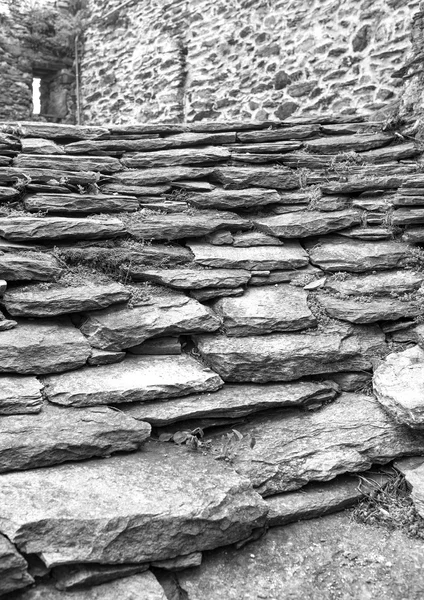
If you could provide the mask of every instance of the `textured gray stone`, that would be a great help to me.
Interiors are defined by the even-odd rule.
[[[289,270],[279,270],[271,271],[269,275],[265,277],[260,277],[255,275],[255,272],[252,273],[252,276],[248,283],[248,286],[255,286],[272,285],[280,283],[287,283],[291,282],[294,285],[303,287],[319,278],[323,277],[323,272],[315,266],[308,264],[305,268]]]
[[[201,167],[187,167],[182,166],[178,167],[151,168],[147,169],[131,169],[113,174],[113,182],[122,183],[126,185],[149,186],[155,186],[165,184],[170,184],[175,181],[196,179],[209,176],[213,171],[213,167],[199,168]],[[1,180],[1,169],[0,171],[0,182]]]
[[[151,442],[147,444],[143,452],[101,460],[0,475],[0,529],[24,553],[38,554],[49,567],[80,562],[110,564],[140,563],[167,559],[232,543],[248,538],[253,530],[264,525],[268,509],[266,504],[249,485],[247,480],[238,476],[233,469],[213,460],[208,456],[171,445]]]
[[[388,296],[392,293],[402,294],[412,292],[419,289],[424,279],[424,274],[419,272],[402,270],[392,270],[360,276],[350,276],[345,279],[329,278],[325,281],[324,288],[343,295],[354,296],[362,296],[367,294],[376,295],[384,295]]]
[[[126,302],[131,297],[131,293],[122,284],[112,282],[108,284],[89,284],[73,286],[63,286],[59,284],[52,284],[47,288],[35,285],[14,287],[6,291],[3,297],[3,305],[12,316],[37,317],[47,317],[70,313],[102,309],[114,304]]]
[[[327,381],[321,382],[299,381],[293,383],[258,385],[226,385],[217,392],[192,395],[182,398],[176,398],[163,403],[153,402],[123,406],[124,412],[133,418],[148,422],[157,427],[168,425],[179,421],[214,418],[224,418],[237,419],[259,411],[277,408],[286,408],[315,406],[334,399],[337,394],[337,386],[332,382]]]
[[[383,320],[396,320],[408,317],[416,317],[423,313],[423,304],[417,301],[405,301],[389,298],[374,298],[369,300],[361,298],[355,299],[336,298],[327,294],[319,293],[316,295],[318,301],[324,308],[328,315],[335,318],[353,323],[371,323]]]
[[[41,411],[43,401],[41,394],[42,384],[34,377],[26,377],[0,376],[0,415],[13,415],[18,414],[37,413]]]
[[[80,328],[92,346],[105,350],[120,350],[134,346],[149,338],[157,336],[176,335],[183,333],[216,331],[220,325],[218,317],[207,307],[194,300],[176,292],[171,292],[164,295],[156,296],[133,308],[117,306],[102,310],[88,313]]]
[[[71,590],[77,588],[92,586],[97,586],[107,582],[131,576],[135,574],[147,571],[149,566],[148,564],[129,564],[127,565],[68,565],[57,567],[52,570],[52,575],[56,589],[61,590]]]
[[[88,364],[94,366],[104,365],[108,364],[112,364],[123,361],[127,353],[123,352],[117,352],[101,350],[94,348],[92,348],[91,356],[88,359]]]
[[[8,281],[53,281],[59,277],[63,270],[56,259],[52,255],[32,252],[20,253],[21,254],[9,252],[0,254],[0,276]]]
[[[319,154],[335,154],[353,151],[356,152],[361,152],[375,149],[389,144],[394,139],[393,135],[382,133],[377,133],[369,134],[366,133],[362,134],[341,136],[331,136],[305,141],[305,147],[308,151]]]
[[[259,383],[271,381],[286,381],[295,380],[307,375],[346,371],[370,370],[372,366],[372,358],[380,351],[385,348],[384,335],[378,327],[345,326],[341,325],[337,327],[328,327],[326,331],[298,332],[239,338],[231,338],[221,335],[197,335],[198,348],[204,360],[227,382],[252,382]]]
[[[300,187],[299,179],[293,171],[287,168],[259,167],[219,167],[214,169],[213,174],[213,179],[222,184],[224,188],[238,190],[246,188],[250,189],[253,187],[288,190],[296,189]]]
[[[139,197],[145,197],[160,196],[165,193],[171,191],[171,186],[168,184],[156,185],[149,185],[145,186],[139,185],[127,185],[120,183],[109,183],[100,186],[101,193],[106,194],[122,194]]]
[[[334,373],[330,375],[331,379],[336,382],[336,383],[342,391],[351,392],[360,392],[367,388],[371,382],[372,378],[372,374],[368,372],[342,372],[334,374]]]
[[[221,297],[234,296],[232,297],[242,296],[245,290],[241,287],[231,289],[227,288],[205,288],[198,290],[190,290],[190,296],[201,302],[206,302],[212,299]]]
[[[67,319],[57,320],[19,320],[16,328],[2,332],[1,337],[2,343],[0,347],[0,372],[4,373],[31,374],[37,374],[56,373],[78,368],[84,365],[91,353],[91,348],[85,337]]]
[[[140,344],[127,349],[129,353],[137,355],[154,355],[158,356],[177,355],[181,355],[181,344],[178,337],[162,337],[158,338],[151,338]]]
[[[295,125],[290,127],[286,127],[273,129],[267,129],[264,131],[256,131],[242,132],[237,134],[237,138],[240,142],[247,143],[257,143],[287,140],[299,140],[311,137],[320,131],[319,125],[315,124],[307,124],[303,125]]]
[[[23,138],[21,141],[22,148],[22,152],[26,154],[64,155],[65,153],[64,147],[50,140],[41,138]]]
[[[14,591],[31,585],[34,581],[28,572],[28,565],[24,558],[19,553],[13,544],[2,535],[0,535],[0,596],[5,598],[5,594],[9,594]]]
[[[201,242],[189,241],[188,246],[194,254],[194,261],[199,265],[218,268],[222,268],[245,269],[255,271],[262,270],[295,269],[307,266],[308,262],[308,255],[298,242],[289,242],[280,247],[268,246],[261,246],[242,248],[236,248],[228,246],[217,246],[211,245]]]
[[[40,414],[2,417],[2,426],[0,434],[0,472],[30,469],[58,464],[64,462],[88,459],[94,456],[108,456],[112,453],[116,452],[137,450],[150,435],[150,425],[141,421],[137,421],[106,407],[98,407],[80,410],[66,409],[46,405]]]
[[[129,356],[122,362],[95,368],[89,367],[63,374],[44,378],[44,392],[49,401],[55,404],[78,407],[171,398],[198,392],[208,392],[218,390],[223,384],[221,377],[191,357],[185,356],[134,356]]]
[[[78,185],[93,184],[98,182],[99,174],[92,171],[73,171],[57,170],[45,168],[30,168],[0,167],[0,183],[11,182],[15,183],[23,180],[27,182],[31,181],[32,187],[37,183],[47,184],[51,186],[55,186],[69,184]],[[45,191],[45,187],[43,184],[43,191]]]
[[[29,169],[46,169],[70,171],[89,171],[105,173],[113,173],[124,169],[118,159],[106,156],[71,156],[49,155],[19,154],[13,161],[13,166],[24,170]]]
[[[232,210],[240,208],[259,207],[277,203],[281,200],[279,194],[274,190],[269,190],[262,188],[251,188],[243,190],[230,190],[215,188],[213,191],[201,194],[195,193],[190,195],[189,200],[193,205],[199,208],[212,208]]]
[[[129,168],[143,168],[172,167],[182,165],[208,165],[226,161],[230,158],[231,154],[227,149],[220,147],[206,146],[201,148],[172,149],[168,150],[159,150],[155,152],[139,152],[128,158],[123,158],[122,163]]]
[[[125,234],[125,229],[123,223],[117,218],[102,219],[86,218],[46,217],[38,217],[21,216],[17,217],[0,217],[0,235],[8,240],[17,241],[30,241],[37,240],[41,241],[102,239],[118,237]]]
[[[139,203],[136,197],[132,196],[114,195],[101,194],[95,195],[83,194],[31,194],[24,197],[24,206],[27,211],[32,212],[40,212],[70,214],[86,214],[116,212],[127,211],[134,211],[138,209]]]
[[[419,514],[424,518],[424,458],[421,456],[416,456],[395,462],[394,466],[405,476],[407,482],[412,490],[411,496],[415,506]]]
[[[199,289],[211,287],[224,288],[236,288],[240,286],[246,285],[251,276],[250,272],[246,270],[226,269],[155,269],[133,269],[129,269],[132,278],[137,281],[148,281],[170,287],[176,289]]]
[[[349,210],[336,211],[325,213],[317,211],[304,211],[288,213],[280,215],[257,218],[253,218],[252,221],[257,228],[271,235],[286,238],[291,238],[308,237],[328,233],[346,228],[361,222],[361,216],[358,210]]]
[[[212,305],[213,310],[222,317],[227,336],[245,336],[260,335],[280,331],[291,331],[309,328],[314,326],[318,323],[307,305],[307,293],[302,289],[285,284],[253,288],[248,289],[241,297],[231,298],[221,298]]]
[[[392,215],[392,221],[393,225],[397,226],[408,225],[424,224],[424,208],[417,208],[407,207],[395,210]]]
[[[233,237],[233,245],[236,247],[244,247],[263,246],[267,245],[274,246],[279,246],[284,245],[282,241],[275,237],[271,236],[259,231],[251,231],[247,232],[236,233]]]
[[[63,139],[67,138],[84,140],[89,139],[101,139],[109,136],[109,130],[103,127],[95,126],[85,126],[65,124],[50,123],[46,122],[20,121],[15,123],[8,123],[6,128],[13,132],[18,131],[24,137],[35,137],[51,139]]]
[[[272,142],[254,143],[250,144],[246,143],[232,144],[228,147],[231,152],[234,153],[270,154],[290,152],[301,148],[301,143],[290,141],[274,141]]]

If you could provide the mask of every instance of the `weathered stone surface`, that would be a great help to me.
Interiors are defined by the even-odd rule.
[[[325,271],[341,271],[362,272],[395,268],[402,265],[408,255],[409,246],[391,241],[369,242],[345,238],[341,236],[328,236],[319,239],[317,243],[307,244],[311,262]]]
[[[213,191],[199,194],[195,193],[191,194],[189,198],[190,202],[199,208],[209,208],[226,209],[230,210],[239,208],[260,207],[265,205],[278,203],[280,199],[278,191],[261,188],[251,188],[243,190],[228,190],[219,188],[215,188]]]
[[[424,274],[419,272],[400,270],[388,271],[361,276],[352,276],[342,280],[334,278],[327,279],[324,285],[325,288],[343,295],[354,296],[362,296],[367,294],[380,295],[389,295],[392,293],[402,294],[411,292],[419,289],[424,279]]]
[[[38,182],[51,184],[55,186],[68,184],[93,184],[97,182],[100,174],[90,171],[72,171],[58,170],[43,168],[30,168],[0,167],[0,182],[12,182],[16,183],[20,181],[30,182],[33,184]]]
[[[380,227],[355,227],[348,229],[343,230],[339,232],[340,235],[356,239],[368,241],[376,241],[380,240],[391,239],[393,236],[392,230],[388,228]]]
[[[108,565],[102,565],[68,565],[57,567],[52,570],[52,575],[56,589],[61,590],[70,590],[77,588],[92,586],[97,586],[101,584],[131,576],[135,574],[144,572],[148,570],[148,564]]]
[[[418,145],[414,142],[407,143],[404,143],[362,152],[359,158],[362,162],[373,164],[378,164],[407,159],[415,156],[420,153]]]
[[[361,134],[341,136],[336,136],[326,137],[305,141],[305,148],[309,151],[319,154],[335,154],[352,151],[359,152],[370,150],[384,146],[388,144],[394,139],[393,135],[381,133],[376,133],[372,134]]]
[[[169,184],[175,181],[197,179],[211,175],[213,171],[213,167],[187,167],[182,166],[178,167],[152,168],[138,170],[132,169],[113,174],[113,181],[127,185],[148,186],[154,186],[162,184]],[[0,181],[2,180],[1,175],[1,168],[0,171]]]
[[[241,153],[264,154],[270,153],[270,154],[290,152],[297,150],[301,148],[301,143],[290,141],[273,141],[275,142],[253,143],[252,144],[244,143],[232,144],[227,147],[233,153]]]
[[[126,353],[124,352],[117,352],[101,350],[92,347],[92,352],[90,357],[88,359],[88,364],[94,366],[104,365],[108,364],[112,364],[120,362],[125,359]]]
[[[16,198],[20,196],[20,192],[18,189],[11,187],[0,187],[0,200],[4,200],[8,201]]]
[[[422,456],[416,456],[395,462],[394,466],[404,475],[409,485],[412,489],[411,497],[418,512],[424,518],[424,460]]]
[[[321,382],[299,381],[293,383],[258,385],[226,385],[221,389],[215,392],[178,398],[161,403],[149,402],[141,404],[123,406],[125,413],[136,419],[149,422],[153,426],[159,427],[180,421],[210,418],[224,418],[237,419],[259,411],[276,408],[306,407],[319,404],[334,399],[337,394],[337,386],[328,381]]]
[[[14,591],[31,585],[34,581],[28,572],[28,565],[24,558],[19,553],[11,542],[4,536],[0,534],[0,596],[4,596]]]
[[[213,172],[213,179],[222,184],[225,188],[234,190],[255,187],[277,189],[288,190],[295,189],[300,187],[299,179],[293,171],[287,168],[259,167],[223,167],[215,168]]]
[[[24,415],[3,417],[0,435],[0,472],[29,469],[57,464],[64,462],[88,459],[94,456],[108,456],[114,452],[137,450],[150,435],[150,425],[144,422],[128,418],[124,414],[105,407],[98,407],[80,410],[66,409],[45,405],[39,415]]]
[[[14,123],[7,123],[5,131],[10,129],[11,132],[19,131],[22,137],[35,137],[51,139],[64,139],[66,138],[83,140],[88,139],[101,139],[109,136],[109,131],[105,128],[97,126],[86,126],[50,123],[46,122],[21,121]]]
[[[141,343],[146,339],[152,337],[204,331],[216,331],[220,325],[218,317],[208,308],[182,294],[171,292],[148,299],[144,304],[133,308],[121,307],[113,307],[88,314],[86,320],[81,326],[82,331],[92,346],[105,350],[119,350],[131,347]]]
[[[304,268],[296,270],[297,269],[289,270],[279,270],[271,271],[267,277],[257,277],[253,271],[252,276],[248,283],[248,286],[254,286],[271,285],[281,283],[287,283],[292,282],[293,285],[303,287],[319,278],[322,278],[324,275],[322,271],[312,265],[308,264],[308,266]]]
[[[191,393],[215,391],[223,385],[221,378],[215,373],[194,359],[185,356],[129,356],[121,363],[94,368],[88,367],[73,372],[44,378],[45,394],[50,402],[57,404],[76,407],[162,399],[191,394]]]
[[[220,229],[248,229],[250,225],[248,221],[233,213],[223,211],[219,212],[205,210],[192,213],[166,214],[159,213],[155,215],[150,214],[146,214],[144,218],[128,225],[128,230],[130,234],[137,238],[145,239],[168,240],[202,236]],[[0,233],[1,231],[1,220],[0,218]]]
[[[19,154],[13,161],[13,167],[21,169],[46,169],[70,171],[89,171],[105,173],[113,173],[122,170],[123,168],[119,160],[115,158],[104,156],[99,157],[91,156],[81,157],[83,156],[67,156],[51,155]]]
[[[73,286],[63,286],[59,284],[52,284],[47,288],[36,285],[14,287],[6,291],[2,301],[6,309],[12,316],[39,317],[47,317],[70,313],[102,309],[114,304],[126,302],[131,296],[131,292],[119,283],[112,282],[108,284],[89,284]]]
[[[243,295],[245,289],[241,287],[240,287],[230,289],[228,288],[205,288],[198,290],[190,290],[190,296],[201,302],[206,302],[212,299],[220,297],[225,297],[230,296],[234,297]]]
[[[103,219],[85,218],[45,217],[39,217],[20,216],[16,217],[0,218],[0,235],[8,240],[19,241],[24,241],[41,240],[45,241],[56,240],[74,240],[101,239],[112,238],[124,235],[126,232],[122,221],[116,218]]]
[[[233,465],[237,472],[249,478],[256,489],[264,496],[297,489],[312,481],[327,481],[340,474],[365,470],[376,464],[385,464],[396,458],[413,454],[424,454],[424,440],[421,434],[395,422],[382,408],[373,396],[343,393],[340,397],[320,410],[307,413],[296,411],[289,413],[276,412],[253,419],[247,424],[240,425],[238,429],[244,437],[240,442]],[[250,448],[249,441],[253,435],[256,441],[254,448]],[[214,443],[220,445],[217,436]]]
[[[404,225],[424,224],[424,207],[423,209],[407,207],[409,208],[404,208],[398,209],[393,212],[392,219],[392,224],[397,226]]]
[[[127,349],[129,353],[137,355],[157,355],[161,356],[166,355],[179,355],[182,353],[181,344],[178,337],[162,337],[156,338],[149,339],[140,344]]]
[[[222,147],[207,146],[200,148],[191,148],[181,149],[161,150],[154,152],[140,152],[128,158],[123,158],[122,163],[129,168],[143,168],[172,167],[182,165],[208,165],[228,160],[231,155],[229,151]]]
[[[327,328],[325,332],[301,332],[239,338],[232,338],[216,335],[202,335],[197,337],[198,348],[205,361],[227,382],[244,382],[291,381],[308,375],[344,371],[371,370],[371,358],[385,346],[383,332],[377,327],[363,327],[341,326]]]
[[[51,140],[40,138],[24,138],[21,140],[22,150],[23,154],[33,154],[56,155],[64,155],[65,153],[63,146],[57,144]]]
[[[68,591],[60,591],[51,583],[41,583],[30,590],[19,593],[14,600],[118,600],[133,600],[139,598],[143,598],[143,600],[167,600],[162,587],[150,571],[145,572],[121,579],[97,585],[93,587]]]
[[[189,241],[188,246],[194,254],[194,261],[198,264],[204,266],[219,268],[245,269],[254,271],[261,270],[293,269],[305,267],[308,263],[308,255],[297,242],[289,242],[280,247],[266,246],[258,246],[254,247],[238,248],[223,246],[216,246],[194,241]]]
[[[401,531],[355,523],[348,512],[271,529],[265,536],[241,549],[227,548],[205,554],[201,568],[188,570],[178,575],[179,585],[189,600],[214,600],[218,598],[255,600],[261,596],[267,599],[319,600],[381,598],[396,600],[419,598],[422,592],[422,567],[424,563],[421,540],[411,538]]]
[[[201,565],[202,559],[202,553],[198,552],[196,552],[183,556],[177,557],[172,559],[168,559],[159,561],[152,561],[151,566],[166,570],[175,571],[179,571],[188,568]]]
[[[283,525],[301,520],[319,517],[343,510],[351,506],[386,483],[388,478],[382,474],[364,472],[361,479],[350,475],[342,475],[329,482],[323,483],[310,483],[299,491],[278,494],[267,499],[270,510],[268,514],[268,524],[272,527]]]
[[[20,320],[16,328],[2,332],[1,337],[2,343],[0,347],[0,372],[5,373],[32,374],[58,373],[83,366],[86,362],[91,352],[91,348],[84,336],[66,319],[59,320]]]
[[[334,374],[334,373],[329,376],[339,387],[342,391],[351,392],[360,392],[367,388],[371,382],[372,378],[372,374],[365,372],[342,372]]]
[[[373,389],[377,399],[382,405],[398,422],[403,423],[413,428],[424,429],[424,351],[417,345],[402,352],[390,354],[376,370],[373,379]]]
[[[134,211],[138,209],[139,203],[136,197],[132,196],[97,194],[99,195],[65,194],[34,194],[28,195],[24,198],[24,206],[27,211],[32,212],[36,212],[40,211],[50,213],[88,214],[109,212]]]
[[[335,318],[353,323],[371,323],[383,320],[396,320],[408,317],[415,317],[423,313],[423,304],[416,301],[405,301],[389,298],[383,298],[365,299],[349,299],[333,297],[327,294],[317,293],[317,299],[324,308],[328,315]]]
[[[233,236],[233,242],[232,242],[235,247],[242,247],[265,246],[267,245],[272,246],[279,246],[283,245],[283,242],[277,238],[266,234],[260,231],[250,231],[238,233]]]
[[[401,239],[405,242],[413,244],[420,243],[424,242],[424,227],[407,227]]]
[[[24,377],[0,376],[0,415],[9,415],[33,413],[37,413],[41,410],[43,401],[41,394],[42,384],[34,377]]]
[[[125,185],[121,183],[108,183],[100,186],[101,193],[106,194],[123,194],[131,196],[141,197],[160,196],[171,190],[171,186],[169,184],[159,185],[148,185],[144,186],[140,185]]]
[[[7,281],[53,281],[59,277],[63,270],[56,259],[52,256],[44,253],[27,252],[25,253],[6,253],[0,254],[0,276]]]
[[[285,284],[253,288],[248,289],[241,297],[231,298],[221,298],[212,305],[213,310],[222,317],[225,330],[228,336],[244,336],[261,335],[274,332],[299,330],[314,327],[317,323],[307,304],[307,293],[302,289]]]
[[[318,133],[320,129],[318,124],[308,124],[274,129],[267,129],[264,131],[253,131],[237,133],[237,140],[244,143],[254,143],[274,141],[304,139],[312,136]]]
[[[234,288],[245,285],[251,277],[250,272],[246,270],[226,269],[190,269],[158,269],[154,270],[136,269],[131,269],[130,273],[133,279],[137,281],[149,281],[170,287],[176,289],[200,289],[209,287],[226,288]]]
[[[258,218],[253,218],[252,221],[257,228],[269,234],[285,238],[293,238],[306,237],[323,234],[346,228],[361,222],[360,212],[355,210],[345,210],[325,213],[317,211],[305,211],[288,213],[280,215]]]
[[[24,552],[40,554],[44,562],[50,567],[81,562],[112,564],[138,563],[171,558],[228,544],[248,538],[254,529],[264,524],[268,509],[265,502],[251,488],[245,478],[241,478],[230,468],[199,453],[190,452],[183,448],[151,442],[141,453],[70,465],[5,474],[0,477],[1,531]]]

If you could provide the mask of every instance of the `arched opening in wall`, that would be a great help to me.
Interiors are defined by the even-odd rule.
[[[35,115],[39,115],[41,110],[41,101],[40,90],[41,78],[37,77],[34,77],[32,81],[32,97],[33,105],[32,114]]]

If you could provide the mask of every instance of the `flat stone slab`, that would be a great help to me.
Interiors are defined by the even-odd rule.
[[[307,407],[334,399],[337,394],[337,386],[332,382],[327,381],[321,382],[299,381],[293,383],[258,385],[226,385],[215,393],[196,394],[181,398],[176,398],[163,403],[153,402],[123,406],[122,410],[127,414],[135,419],[148,422],[153,426],[160,427],[180,421],[210,418],[224,418],[237,419],[259,411],[277,408]]]
[[[301,125],[294,125],[289,127],[285,127],[273,129],[268,128],[264,131],[252,131],[237,133],[237,140],[244,143],[257,143],[279,141],[303,140],[319,133],[321,128],[316,124],[303,124]]]
[[[399,530],[392,530],[355,523],[348,512],[271,529],[265,536],[241,549],[228,548],[205,554],[201,567],[188,570],[178,575],[178,582],[188,600],[215,600],[219,598],[255,600],[261,596],[266,599],[321,600],[372,598],[389,598],[393,600],[419,598],[422,592],[422,570],[424,562],[421,540],[411,538]]]
[[[325,212],[309,210],[294,212],[259,218],[253,218],[252,221],[257,228],[268,234],[284,238],[301,238],[330,233],[334,231],[345,229],[361,222],[361,213],[356,210],[348,209],[339,211]]]
[[[0,433],[0,472],[30,469],[58,464],[64,462],[88,459],[97,456],[108,456],[112,453],[137,450],[150,435],[150,424],[130,418],[120,412],[114,411],[106,407],[98,407],[80,410],[66,409],[46,405],[39,415],[21,415],[2,418],[2,427]]]
[[[361,152],[375,149],[389,144],[394,139],[393,135],[382,133],[374,133],[370,134],[365,133],[353,135],[332,136],[311,140],[305,141],[305,147],[308,151],[319,154],[336,154],[353,151],[356,152]]]
[[[394,211],[392,217],[392,221],[393,225],[397,226],[408,225],[416,225],[424,223],[424,208],[416,208],[409,207],[405,208],[401,208]]]
[[[247,270],[225,269],[142,269],[132,268],[130,271],[131,277],[136,281],[148,281],[170,287],[174,289],[201,289],[210,287],[225,288],[235,288],[246,285],[251,277],[251,273]]]
[[[28,565],[24,558],[19,553],[11,542],[4,536],[0,534],[0,596],[28,586],[32,584],[35,580],[28,574]]]
[[[196,336],[198,348],[206,363],[227,382],[248,382],[261,383],[271,381],[292,381],[308,375],[346,371],[370,370],[372,366],[371,359],[379,350],[385,348],[384,335],[378,327],[342,326],[335,328],[328,327],[325,332],[314,331],[310,332],[297,332],[238,338],[228,337],[221,335],[202,335]]]
[[[78,407],[171,398],[198,392],[216,391],[224,384],[219,376],[196,360],[187,356],[140,356],[132,355],[120,363],[94,368],[90,367],[62,375],[46,377],[44,380],[45,388],[44,392],[50,402],[61,405]]]
[[[141,219],[128,225],[128,232],[137,239],[173,240],[182,238],[203,236],[221,229],[231,228],[236,230],[250,228],[249,222],[233,213],[221,211],[205,211],[190,213],[177,213],[165,214],[161,213],[153,214],[147,214]]]
[[[94,348],[92,348],[91,356],[88,359],[88,364],[94,366],[104,365],[108,364],[112,364],[123,361],[126,356],[126,352],[117,352],[101,350]]]
[[[255,231],[251,231],[234,234],[232,244],[236,247],[242,247],[265,246],[267,245],[272,246],[280,246],[284,243],[276,237],[271,236],[259,231]]]
[[[60,591],[55,587],[53,583],[39,583],[36,587],[17,594],[15,600],[118,600],[134,600],[139,598],[145,600],[167,600],[163,589],[155,577],[149,570],[144,573],[137,574],[129,577],[83,589],[77,589],[69,591]]]
[[[264,496],[268,496],[301,488],[311,481],[327,481],[340,474],[357,472],[369,469],[374,464],[385,464],[394,459],[413,454],[424,454],[424,439],[422,434],[396,422],[384,410],[374,397],[358,394],[343,393],[340,397],[320,410],[307,413],[298,411],[270,412],[266,415],[251,418],[250,422],[236,427],[243,437],[238,445],[236,455],[232,463],[237,472],[249,478],[256,489]],[[214,439],[212,451],[219,451],[221,442],[217,434]],[[250,442],[252,437],[257,441],[252,450]]]
[[[85,194],[31,194],[24,197],[24,206],[27,211],[32,212],[40,212],[70,214],[92,214],[99,213],[133,211],[137,210],[139,206],[139,202],[135,196],[114,195],[100,194],[95,195]]]
[[[23,216],[21,217],[0,217],[0,235],[8,240],[19,241],[29,241],[72,240],[105,239],[112,238],[124,235],[126,232],[124,225],[119,219],[115,218],[104,219],[53,217],[35,217]]]
[[[220,188],[216,188],[208,193],[194,193],[190,194],[189,199],[190,203],[199,208],[213,208],[227,210],[233,210],[239,208],[261,207],[270,204],[277,204],[280,200],[280,196],[277,191],[261,188],[252,188],[241,190],[229,190]]]
[[[131,169],[117,173],[112,176],[112,181],[127,185],[148,186],[154,186],[166,184],[171,184],[176,181],[197,179],[207,177],[213,173],[213,167],[196,167],[179,166],[175,167],[152,168],[146,169]]]
[[[373,388],[375,396],[382,405],[398,422],[403,423],[413,428],[424,429],[424,350],[418,346],[414,346],[402,352],[390,354],[376,370],[373,379]]]
[[[216,167],[213,171],[213,180],[222,184],[224,188],[238,190],[255,187],[288,190],[296,189],[300,187],[299,177],[290,169],[283,167],[276,168],[272,167],[261,167],[251,166],[249,167]]]
[[[351,276],[344,279],[328,278],[324,284],[324,288],[343,295],[354,296],[361,296],[369,294],[376,295],[389,295],[393,292],[399,294],[409,293],[419,289],[424,280],[424,274],[419,272],[400,270],[393,270],[361,276]]]
[[[383,320],[396,320],[409,317],[415,317],[421,315],[423,311],[423,307],[421,303],[417,301],[405,301],[388,298],[365,298],[353,299],[337,298],[327,294],[318,293],[316,297],[318,301],[324,308],[329,316],[345,321],[362,324],[367,323],[372,323]]]
[[[100,349],[117,351],[137,345],[149,338],[159,336],[178,335],[184,333],[216,331],[220,325],[220,320],[211,309],[201,304],[197,301],[177,292],[169,292],[169,294],[162,295],[151,298],[141,305],[132,308],[117,306],[86,314],[86,319],[81,326],[81,330],[92,346]]]
[[[47,288],[35,285],[10,288],[5,292],[2,302],[7,311],[13,316],[30,317],[46,317],[105,308],[113,304],[122,303],[130,299],[131,293],[121,284],[113,282],[109,284],[101,284],[69,286],[63,286],[59,284],[53,284]]]
[[[317,243],[306,244],[310,255],[311,262],[325,271],[339,271],[362,272],[395,268],[403,265],[411,246],[391,241],[374,241],[370,242],[346,238],[342,236],[328,236],[319,239]]]
[[[118,159],[106,156],[91,156],[47,155],[19,154],[13,161],[13,166],[24,170],[34,168],[70,171],[89,171],[105,173],[114,173],[123,169],[122,165]]]
[[[0,415],[10,415],[36,413],[40,412],[42,407],[43,401],[41,393],[43,385],[34,377],[30,377],[0,376]]]
[[[172,167],[182,165],[208,165],[226,161],[231,157],[230,151],[222,147],[205,146],[200,148],[171,149],[167,150],[160,150],[153,152],[139,152],[130,157],[122,159],[122,163],[129,168],[143,168]]]
[[[424,518],[424,458],[421,456],[413,456],[415,457],[408,458],[395,462],[394,466],[404,475],[407,482],[412,490],[411,497],[419,514]]]
[[[190,290],[190,296],[201,302],[206,302],[210,300],[215,299],[219,297],[234,296],[242,296],[245,290],[241,287],[229,289],[230,288],[205,288],[198,290]]]
[[[294,331],[316,326],[317,322],[307,304],[308,294],[302,289],[286,284],[273,285],[275,286],[255,287],[247,289],[241,297],[227,297],[217,300],[212,306],[213,310],[222,317],[225,330],[228,336],[250,336],[282,331]]]
[[[308,256],[305,250],[296,242],[289,242],[280,247],[268,246],[262,246],[237,248],[229,246],[217,246],[200,242],[193,241],[189,241],[188,246],[194,254],[194,261],[198,264],[204,266],[219,268],[247,269],[252,271],[259,270],[295,269],[304,267],[308,265]]]
[[[77,565],[66,565],[54,568],[51,573],[56,589],[68,591],[77,588],[92,586],[97,586],[101,584],[132,576],[132,575],[148,571],[149,564],[107,565],[87,565],[83,564]]]
[[[33,252],[17,253],[7,252],[0,255],[0,277],[8,281],[53,281],[57,279],[63,271],[57,260],[52,255]]]
[[[78,368],[85,364],[91,353],[91,348],[85,337],[66,319],[60,320],[20,320],[17,327],[1,332],[0,361],[0,373],[33,374],[37,375],[51,373],[57,373]]]
[[[82,126],[78,125],[49,123],[45,122],[20,121],[18,122],[10,122],[5,125],[7,130],[14,132],[18,131],[21,136],[26,138],[28,137],[32,138],[35,137],[51,139],[64,139],[64,138],[84,140],[89,139],[101,139],[109,136],[109,130],[103,127],[95,126]]]
[[[55,154],[60,155],[64,155],[65,153],[64,147],[50,140],[39,138],[23,138],[21,140],[22,152],[26,154],[36,154],[53,155]]]
[[[29,554],[39,554],[48,567],[81,562],[109,564],[141,563],[171,558],[233,543],[248,538],[253,530],[264,525],[268,508],[266,504],[250,485],[231,468],[200,453],[191,452],[184,448],[152,442],[140,453],[42,469],[0,475],[0,530],[22,551]]]

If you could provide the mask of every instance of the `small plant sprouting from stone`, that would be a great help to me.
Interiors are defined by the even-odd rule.
[[[164,433],[159,436],[159,441],[164,442],[169,442],[171,441],[178,445],[186,445],[191,451],[209,450],[212,444],[212,440],[204,440],[204,431],[199,427],[192,430],[186,430],[178,431],[174,434],[170,433]]]
[[[226,433],[221,436],[221,447],[218,454],[215,458],[217,460],[222,460],[230,462],[236,457],[237,453],[244,436],[237,429],[232,429],[231,432]],[[250,444],[252,449],[256,443],[253,437]]]

